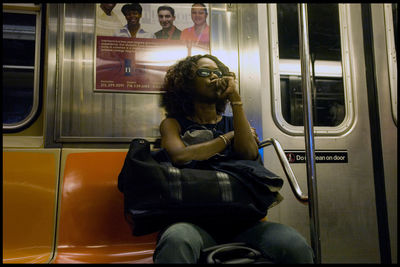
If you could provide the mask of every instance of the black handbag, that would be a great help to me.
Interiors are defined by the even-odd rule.
[[[268,208],[275,201],[276,194],[271,192],[270,197],[265,201],[260,201],[256,193],[243,184],[243,179],[237,179],[233,176],[225,172],[213,170],[182,168],[175,168],[169,161],[167,153],[162,149],[157,152],[150,152],[150,143],[143,139],[133,139],[128,152],[122,169],[118,177],[118,188],[124,195],[124,209],[125,217],[131,227],[133,235],[138,236],[158,231],[175,222],[209,223],[233,220],[237,223],[255,222],[266,216]]]

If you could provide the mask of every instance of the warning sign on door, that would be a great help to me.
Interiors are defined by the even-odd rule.
[[[348,155],[347,151],[315,151],[315,162],[318,163],[348,163]],[[305,163],[306,161],[306,155],[305,151],[298,151],[286,150],[285,153],[289,163]]]

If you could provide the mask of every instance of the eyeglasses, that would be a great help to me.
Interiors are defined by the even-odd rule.
[[[204,68],[199,68],[196,72],[197,75],[201,77],[209,77],[211,74],[212,73],[216,74],[219,78],[222,78],[223,77],[223,73],[219,70],[212,70]]]

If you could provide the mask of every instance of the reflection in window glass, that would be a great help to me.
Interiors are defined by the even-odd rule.
[[[34,100],[34,82],[36,33],[36,14],[31,14],[11,13],[3,12],[3,47],[2,51],[3,71],[3,80],[2,84],[3,98],[3,124],[14,124],[20,122],[26,118],[31,112]]]
[[[339,22],[338,4],[308,4],[308,22],[309,34],[310,54],[312,62],[313,80],[313,106],[314,126],[338,126],[345,118],[344,93],[341,65],[341,44]],[[297,126],[303,126],[303,109],[300,66],[298,23],[297,4],[277,4],[278,29],[280,72],[280,80],[282,104],[282,114],[285,120],[292,125]]]
[[[3,69],[3,123],[16,123],[21,121],[27,117],[31,111],[33,102],[33,93],[32,86],[34,82],[34,70],[4,69]]]

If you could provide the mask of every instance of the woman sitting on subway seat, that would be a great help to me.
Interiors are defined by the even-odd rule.
[[[258,138],[255,131],[250,125],[245,115],[235,76],[219,59],[210,55],[197,55],[188,57],[178,62],[169,69],[165,77],[164,86],[166,92],[162,97],[162,103],[167,113],[167,118],[160,123],[161,141],[161,146],[165,149],[174,165],[179,166],[192,166],[217,156],[223,156],[233,152],[237,159],[248,160],[258,160]],[[233,221],[224,221],[219,223],[197,224],[186,222],[178,222],[170,225],[160,232],[153,258],[155,263],[198,263],[202,249],[220,244],[232,242],[245,242],[262,253],[264,257],[271,259],[274,263],[313,263],[313,253],[306,241],[297,231],[290,227],[282,224],[266,221],[257,221],[238,225]],[[233,116],[222,116],[228,101],[232,108]]]

